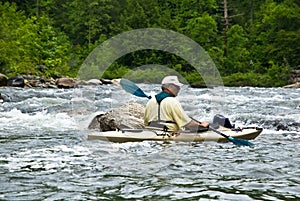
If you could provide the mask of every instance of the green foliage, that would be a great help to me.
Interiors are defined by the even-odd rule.
[[[223,77],[223,80],[225,85],[234,86],[243,86],[272,87],[278,87],[283,86],[288,84],[289,74],[290,70],[289,68],[285,66],[281,66],[277,65],[272,62],[270,62],[270,68],[268,68],[267,73],[263,74],[256,73],[252,71],[245,73],[238,72],[225,77]]]
[[[267,75],[271,78],[270,81],[269,86],[273,86],[277,87],[285,85],[289,84],[288,83],[290,69],[289,67],[285,65],[286,66],[280,66],[276,64],[272,61],[270,61],[270,66],[267,71]]]
[[[125,77],[136,82],[149,83],[160,83],[163,78],[168,75],[180,75],[170,68],[165,67],[163,66],[157,65],[153,64],[155,65],[147,65],[134,69],[131,70],[127,72],[124,77]]]
[[[38,21],[35,17],[27,18],[26,17],[23,12],[16,10],[16,5],[5,3],[4,5],[0,4],[1,14],[1,40],[0,65],[3,72],[9,75],[22,74],[44,74],[46,77],[53,76],[60,74],[66,74],[69,70],[67,65],[68,59],[68,52],[70,48],[70,44],[66,35],[55,30],[52,26],[48,24],[49,18],[42,16]],[[37,69],[37,65],[43,65],[47,67],[41,70],[45,72],[39,72],[41,69]]]
[[[31,62],[31,59],[28,53],[28,48],[29,44],[34,38],[30,31],[34,26],[31,20],[26,18],[23,11],[17,11],[17,8],[15,4],[11,5],[8,3],[0,4],[0,28],[1,32],[0,37],[0,68],[2,72],[8,74],[18,72],[24,72],[28,66]]]
[[[205,85],[205,83],[203,79],[200,74],[196,71],[192,71],[192,72],[187,74],[185,77],[188,82],[188,83],[193,84],[201,85]]]
[[[227,74],[230,74],[240,72],[244,73],[249,71],[249,67],[250,55],[248,48],[247,50],[248,40],[247,35],[243,28],[239,25],[234,25],[229,29],[228,34],[228,57],[227,55],[225,66],[226,68],[224,72]]]
[[[217,36],[217,26],[216,22],[213,18],[212,16],[205,12],[201,16],[194,18],[190,19],[187,21],[187,25],[184,32],[190,37],[192,38],[206,49],[208,47],[215,43]]]
[[[32,54],[37,58],[37,64],[45,65],[48,69],[45,73],[46,77],[53,76],[61,74],[65,74],[70,70],[67,64],[69,57],[69,51],[71,46],[68,39],[66,35],[56,30],[52,26],[48,24],[49,19],[42,15],[36,23],[36,33],[39,35],[34,42],[34,48]]]
[[[252,52],[261,60],[263,65],[268,65],[269,61],[270,60],[276,63],[280,63],[282,65],[288,65],[296,67],[300,63],[300,59],[298,55],[300,46],[300,30],[299,26],[300,22],[300,8],[296,1],[290,0],[286,0],[281,3],[276,3],[271,1],[261,6],[262,11],[260,14],[259,19],[253,32],[256,36],[256,42],[259,47],[258,49],[252,49]]]
[[[126,73],[130,71],[131,70],[123,66],[119,66],[116,64],[114,64],[111,66],[104,72],[103,77],[106,78],[110,79],[123,77]]]
[[[228,1],[230,21],[226,44],[224,36],[223,1],[207,0],[152,0],[123,0],[119,1],[109,0],[102,1],[94,0],[72,0],[58,1],[54,0],[40,1],[27,0],[25,1],[18,0],[14,1],[5,1],[0,3],[0,72],[8,75],[27,74],[50,76],[76,76],[85,59],[93,49],[108,39],[125,31],[143,28],[161,28],[175,31],[189,37],[201,45],[214,61],[226,85],[241,86],[249,85],[258,86],[281,86],[287,84],[290,70],[297,67],[300,63],[299,53],[300,49],[300,6],[298,0],[248,0],[242,1],[234,0]],[[155,50],[144,50],[127,54],[113,63],[104,73],[102,77],[111,78],[117,78],[130,75],[138,81],[145,82],[159,82],[164,73],[172,73],[176,72],[183,76],[190,83],[204,84],[203,79],[193,67],[184,60],[176,55]],[[99,74],[97,63],[93,63],[90,73],[86,77]],[[155,68],[139,69],[134,69],[147,64],[159,64]],[[167,66],[170,72],[159,65]],[[228,51],[224,55],[224,49]],[[100,62],[96,57],[96,62]]]
[[[270,79],[268,75],[263,75],[253,72],[242,73],[238,72],[225,77],[223,77],[223,80],[225,85],[234,86],[269,86],[269,81]]]

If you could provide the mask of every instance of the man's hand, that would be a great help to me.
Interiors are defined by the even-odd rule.
[[[209,123],[207,122],[201,122],[199,125],[199,126],[204,127],[209,127]]]

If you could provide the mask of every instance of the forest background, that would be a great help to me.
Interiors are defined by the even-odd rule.
[[[300,0],[227,0],[228,16],[224,18],[224,1],[208,0],[70,0],[12,0],[0,2],[0,72],[9,76],[22,75],[22,74],[57,78],[63,76],[76,77],[78,70],[89,53],[100,44],[110,38],[126,31],[143,28],[160,28],[174,31],[189,37],[202,46],[213,60],[221,75],[225,86],[251,86],[274,87],[288,84],[290,71],[299,67],[300,61]],[[192,66],[178,56],[156,50],[144,50],[130,53],[118,59],[105,71],[103,78],[113,79],[121,77],[132,69],[147,64],[158,64],[168,66],[184,76],[189,83],[202,83],[201,78]],[[147,82],[147,76],[137,73],[135,81]],[[146,73],[154,74],[158,72],[154,70]],[[156,76],[158,83],[162,77]]]

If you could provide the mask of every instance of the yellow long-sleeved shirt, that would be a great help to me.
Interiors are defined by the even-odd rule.
[[[166,97],[160,104],[160,120],[163,121],[171,121],[176,123],[164,123],[168,128],[168,129],[172,131],[176,131],[180,129],[186,125],[192,120],[191,118],[187,116],[178,100],[174,97]],[[154,121],[158,121],[158,106],[159,106],[155,98],[156,97],[152,97],[148,102],[146,106],[144,120],[145,126],[149,125],[149,123]]]

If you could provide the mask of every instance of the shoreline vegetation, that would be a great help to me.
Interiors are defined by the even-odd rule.
[[[82,64],[91,52],[102,43],[110,38],[127,31],[144,28],[157,28],[175,31],[190,38],[201,46],[211,58],[219,72],[224,86],[282,87],[290,85],[299,86],[300,78],[300,27],[300,2],[295,0],[270,1],[260,0],[246,0],[242,3],[237,0],[228,0],[225,11],[224,2],[207,0],[201,1],[179,0],[154,1],[142,0],[106,1],[101,3],[97,0],[40,1],[30,0],[28,1],[5,1],[0,3],[0,73],[7,76],[7,80],[13,77],[23,76],[26,85],[43,87],[56,85],[57,80],[64,78],[75,79]],[[95,75],[95,80],[111,80],[123,77],[130,73],[136,83],[158,83],[162,78],[158,71],[163,65],[182,76],[193,87],[204,87],[205,83],[199,73],[185,60],[176,55],[161,51],[149,49],[131,52],[114,61],[105,72],[101,72],[102,77]],[[153,69],[147,69],[145,73],[132,72],[143,65],[152,65],[157,64]]]

